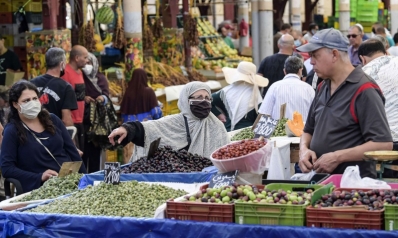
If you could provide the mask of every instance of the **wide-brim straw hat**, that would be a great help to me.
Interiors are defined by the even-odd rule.
[[[236,82],[243,81],[251,84],[255,84],[259,86],[260,87],[264,87],[268,86],[269,82],[270,81],[266,78],[256,74],[257,70],[256,69],[256,65],[250,62],[249,62],[244,61],[240,62],[237,68],[235,68],[223,67],[222,70],[224,74],[226,82],[229,84],[232,84]]]

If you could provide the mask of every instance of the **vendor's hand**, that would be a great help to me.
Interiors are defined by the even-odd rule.
[[[83,155],[83,152],[81,150],[77,149],[78,152],[80,157],[84,156]]]
[[[221,122],[226,123],[226,116],[225,115],[221,113],[221,115],[220,113],[217,117]]]
[[[313,169],[313,165],[317,159],[316,153],[313,151],[309,149],[300,149],[300,157],[299,166],[300,168],[303,173],[307,173],[311,171]]]
[[[95,101],[92,97],[88,96],[85,96],[84,99],[85,103],[89,104],[91,102],[95,102]]]
[[[103,96],[101,95],[97,97],[96,100],[98,102],[103,103],[105,100]]]
[[[316,162],[315,161],[313,167],[316,172],[319,173],[330,173],[335,170],[335,169],[339,164],[337,157],[337,155],[334,151],[330,153],[323,154]]]
[[[48,180],[49,179],[54,176],[58,176],[58,173],[52,170],[49,169],[47,170],[42,174],[42,178],[41,179],[43,182]]]
[[[109,140],[109,142],[113,145],[115,145],[115,140],[114,142],[115,137],[120,136],[118,139],[117,143],[120,144],[127,135],[127,131],[124,127],[121,127],[114,129],[110,135],[108,136]]]

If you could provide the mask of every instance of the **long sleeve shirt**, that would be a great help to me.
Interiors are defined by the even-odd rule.
[[[61,169],[58,163],[62,166],[62,162],[78,161],[82,161],[74,144],[68,132],[60,119],[51,113],[51,119],[55,127],[55,134],[53,135],[48,131],[44,130],[43,132],[39,133],[32,131],[50,151],[57,161],[57,163],[46,150],[35,138],[29,131],[25,130],[27,141],[21,145],[17,129],[14,123],[8,123],[4,131],[4,136],[0,160],[2,173],[5,178],[14,178],[20,181],[24,192],[28,192],[41,186],[42,182],[41,178],[43,173],[49,169],[53,170],[57,172]],[[83,163],[79,171],[79,173],[87,173]]]

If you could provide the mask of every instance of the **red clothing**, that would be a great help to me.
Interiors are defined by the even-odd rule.
[[[85,102],[84,103],[85,91],[85,87],[82,70],[81,72],[80,68],[78,73],[68,64],[67,64],[65,69],[65,73],[62,77],[64,80],[71,84],[71,85],[75,92],[78,106],[78,109],[72,111],[72,117],[73,121],[75,124],[82,123],[83,121]]]

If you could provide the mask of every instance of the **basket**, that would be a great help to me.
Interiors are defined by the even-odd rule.
[[[385,229],[386,230],[390,231],[394,230],[398,230],[398,205],[384,205],[385,209],[384,215]]]
[[[11,0],[0,0],[0,12],[12,12],[12,4]]]
[[[219,204],[211,203],[189,202],[176,202],[171,199],[167,201],[166,218],[172,219],[183,220],[205,221],[216,222],[233,222],[234,216],[234,204]],[[200,187],[200,190],[208,188],[208,184]]]
[[[305,213],[306,205],[298,205],[276,204],[249,203],[240,202],[235,204],[235,223],[242,224],[250,224],[273,225],[301,226],[305,226]],[[276,190],[280,189],[293,191],[300,192],[306,191],[308,189],[312,189],[316,190],[322,188],[322,185],[289,184],[270,184],[265,187],[271,190]]]
[[[243,156],[227,159],[222,160],[213,158],[213,154],[219,150],[228,146],[240,143],[242,141],[237,141],[239,142],[234,142],[224,146],[218,149],[211,154],[210,158],[215,167],[222,173],[237,170],[244,173],[249,173],[262,174],[266,168],[266,161],[270,158],[272,151],[272,146],[268,140],[266,145],[258,150]]]

